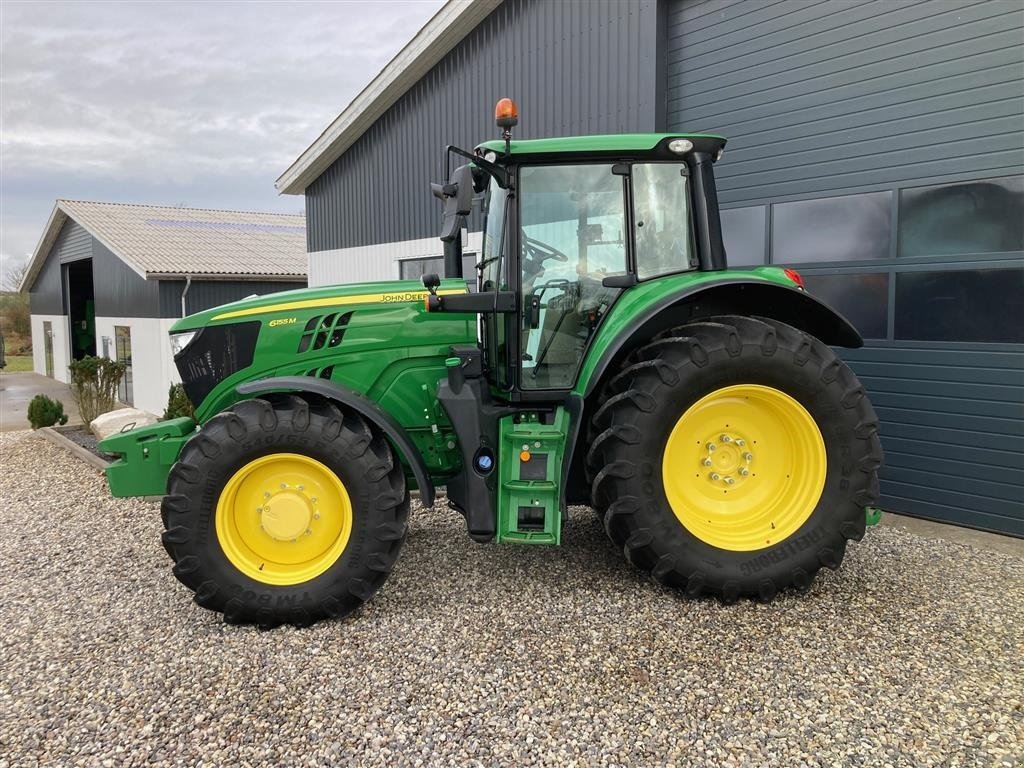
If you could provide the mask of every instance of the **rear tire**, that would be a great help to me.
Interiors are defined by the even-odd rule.
[[[593,477],[592,497],[610,538],[630,562],[660,582],[695,596],[709,593],[728,603],[744,595],[768,601],[786,587],[808,588],[820,567],[839,568],[849,539],[859,540],[865,531],[865,507],[876,503],[882,454],[876,416],[855,374],[818,339],[777,321],[725,315],[667,331],[642,348],[607,385],[605,397],[594,416],[587,462]],[[761,435],[753,454],[748,452]]]
[[[175,563],[174,575],[194,593],[196,604],[222,614],[228,623],[254,623],[266,629],[284,623],[306,626],[322,618],[343,618],[369,600],[389,575],[405,537],[409,503],[403,471],[386,439],[356,414],[343,411],[327,400],[284,395],[243,401],[210,419],[186,445],[170,473],[162,510],[165,529],[162,542]]]

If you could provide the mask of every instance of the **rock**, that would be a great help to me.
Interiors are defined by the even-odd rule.
[[[101,440],[108,436],[140,427],[156,424],[160,419],[155,415],[137,408],[124,408],[100,415],[90,423],[90,429],[97,438]]]

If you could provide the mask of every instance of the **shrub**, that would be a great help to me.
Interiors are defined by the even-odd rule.
[[[169,390],[167,406],[163,415],[163,421],[186,416],[191,417],[194,415],[194,407],[181,384],[172,384]]]
[[[88,425],[99,415],[113,410],[116,402],[117,387],[126,370],[125,364],[101,357],[87,356],[70,364],[71,384],[72,397],[84,423]]]
[[[38,394],[30,401],[27,413],[28,419],[33,429],[52,426],[58,423],[62,425],[67,423],[68,419],[62,403],[43,394]]]

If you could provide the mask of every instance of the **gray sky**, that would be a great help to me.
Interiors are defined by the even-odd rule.
[[[289,212],[303,211],[302,196],[278,196],[272,184],[277,177],[443,4],[443,0],[403,0],[299,2],[15,2],[0,1],[2,105],[0,192],[0,254],[6,267],[31,255],[56,198]]]

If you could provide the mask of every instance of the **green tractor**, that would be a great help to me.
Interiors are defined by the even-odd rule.
[[[406,534],[412,487],[429,507],[441,485],[475,541],[558,545],[569,505],[592,505],[615,547],[636,567],[688,595],[769,600],[788,587],[807,588],[821,566],[838,568],[849,540],[864,535],[866,508],[876,503],[881,455],[877,419],[860,382],[830,347],[859,347],[863,340],[847,320],[805,291],[798,273],[777,267],[727,270],[713,172],[726,142],[721,136],[672,133],[510,140],[516,107],[504,98],[495,113],[503,138],[446,154],[465,160],[433,192],[443,203],[444,278],[321,287],[249,298],[183,318],[171,330],[174,359],[196,414],[106,438],[100,449],[119,455],[106,472],[115,496],[162,495],[163,540],[178,579],[194,592],[194,601],[236,623],[306,625],[324,617],[343,617],[370,599],[390,574]],[[476,201],[481,203],[482,241],[471,285],[463,274],[462,233]]]

